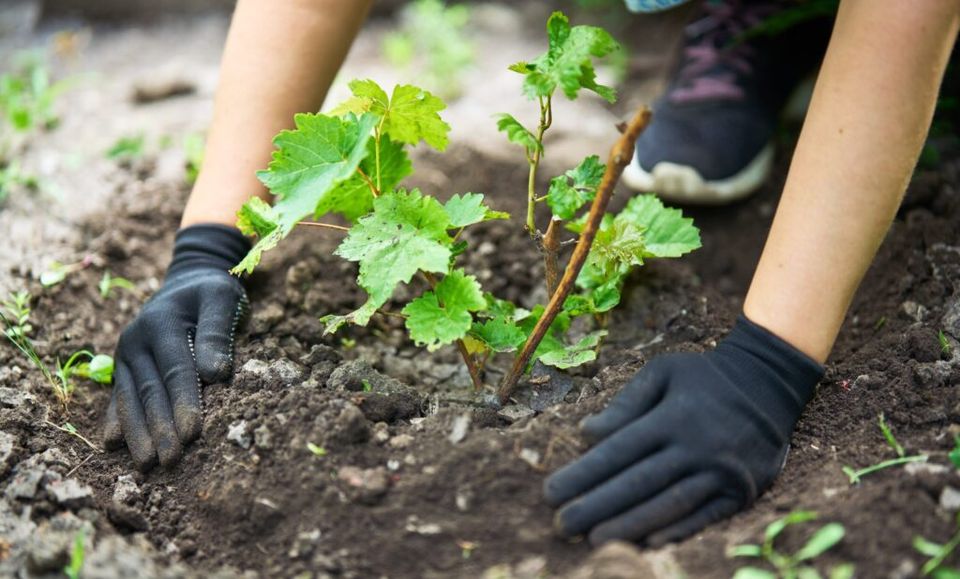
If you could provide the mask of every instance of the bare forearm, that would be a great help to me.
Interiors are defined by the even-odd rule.
[[[290,127],[295,113],[318,110],[373,0],[240,0],[237,5],[225,48],[203,168],[193,189],[182,219],[183,226],[199,223],[234,223],[236,210],[254,194],[266,198],[267,194],[255,176],[255,171],[267,167],[272,149],[271,138],[280,130]]]
[[[794,157],[775,220],[744,306],[746,315],[818,361],[826,360],[854,294],[895,215],[928,130],[946,63],[957,34],[960,6],[955,0],[927,0],[923,2],[843,0],[829,47]]]

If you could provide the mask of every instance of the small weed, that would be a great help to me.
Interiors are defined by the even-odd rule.
[[[137,135],[122,137],[120,138],[105,152],[106,158],[118,161],[130,161],[142,157],[145,149],[145,137],[142,133]]]
[[[958,515],[957,523],[958,529],[946,544],[935,543],[920,536],[914,536],[913,547],[919,552],[930,559],[926,561],[921,569],[923,576],[931,576],[935,579],[960,579],[960,570],[943,566],[944,561],[960,544],[960,515]]]
[[[362,388],[363,392],[370,392],[372,391],[372,387],[370,383],[366,380],[362,380]]]
[[[51,129],[59,122],[54,110],[55,99],[67,88],[67,81],[52,82],[49,69],[42,57],[30,53],[18,55],[14,60],[19,61],[11,71],[0,75],[0,114],[5,122],[15,131],[25,132],[37,129]]]
[[[85,350],[73,353],[64,364],[57,360],[56,371],[52,372],[37,353],[29,336],[33,328],[29,321],[31,313],[30,305],[31,297],[28,292],[20,291],[10,295],[2,305],[0,320],[3,324],[5,337],[26,356],[41,373],[61,405],[63,412],[67,413],[69,403],[75,388],[73,377],[87,378],[100,383],[111,383],[113,371],[113,360],[110,356],[94,354]],[[90,359],[82,362],[83,357]]]
[[[887,323],[887,319],[885,316],[881,316],[877,321],[874,326],[874,330],[879,330],[883,328],[886,324]]]
[[[196,180],[198,176],[203,163],[205,152],[205,142],[202,135],[194,133],[187,136],[184,140],[183,144],[185,159],[185,163],[186,179],[189,184],[193,184]]]
[[[383,45],[384,56],[395,66],[414,70],[424,86],[446,98],[456,97],[463,91],[461,74],[475,62],[475,47],[465,36],[470,18],[470,9],[466,4],[448,5],[442,0],[416,0],[402,12],[400,30],[386,36]]]
[[[100,294],[103,299],[109,299],[114,288],[124,289],[138,295],[139,291],[134,283],[126,278],[113,276],[109,271],[105,271],[98,285]]]
[[[327,455],[327,451],[326,449],[315,444],[311,442],[308,442],[307,445],[308,450],[316,456],[319,457],[323,457]]]
[[[18,190],[26,190],[32,192],[39,190],[39,182],[35,175],[23,171],[17,161],[12,161],[5,166],[0,167],[0,204],[4,201],[14,192]]]
[[[80,440],[95,452],[100,453],[104,451],[101,448],[80,433],[76,427],[67,421],[62,425],[58,425],[48,420],[44,420],[43,422],[51,427],[75,437]]]
[[[90,266],[94,260],[94,255],[88,255],[78,262],[68,264],[64,264],[57,261],[52,262],[49,268],[41,273],[39,281],[44,288],[52,287],[60,283],[69,275]]]
[[[826,524],[818,529],[799,550],[792,554],[781,553],[776,549],[774,544],[777,537],[789,526],[808,522],[817,519],[817,513],[809,511],[794,511],[788,515],[771,523],[765,528],[764,541],[761,545],[751,544],[738,545],[728,551],[728,557],[750,557],[762,559],[775,569],[775,572],[751,566],[739,568],[736,572],[733,579],[810,579],[822,577],[816,569],[804,563],[814,559],[833,547],[843,539],[845,532],[843,525],[835,522]],[[828,576],[831,579],[851,579],[854,574],[854,566],[850,564],[841,564],[832,568]]]
[[[938,330],[938,341],[940,345],[941,352],[949,356],[951,353],[951,346],[949,341],[947,337],[942,330]]]
[[[954,438],[955,445],[953,449],[948,454],[949,459],[954,466],[958,469],[960,469],[960,435],[955,435]]]
[[[928,455],[920,455],[906,456],[903,448],[896,439],[886,422],[882,412],[878,417],[878,421],[879,427],[887,443],[894,451],[897,455],[897,458],[883,461],[874,465],[857,470],[851,467],[846,465],[842,467],[843,472],[848,476],[851,485],[859,483],[862,477],[884,469],[913,462],[925,462],[929,459]]]
[[[64,574],[70,579],[79,579],[81,575],[81,571],[84,563],[85,555],[85,537],[83,532],[78,532],[75,537],[70,557],[70,562],[63,570]]]

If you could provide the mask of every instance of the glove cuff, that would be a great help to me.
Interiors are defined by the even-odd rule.
[[[251,248],[249,240],[235,227],[221,224],[197,224],[180,229],[176,234],[173,251],[173,258],[168,268],[166,278],[171,279],[182,273],[200,268],[208,268],[219,269],[225,272],[240,262]]]
[[[717,353],[729,357],[738,364],[753,368],[755,372],[766,375],[769,379],[762,384],[777,384],[776,393],[768,388],[757,388],[748,394],[757,401],[779,399],[779,404],[766,405],[777,408],[785,414],[782,418],[793,422],[811,398],[825,371],[824,367],[811,358],[768,330],[749,320],[745,315],[741,313],[730,333],[716,348]],[[750,385],[743,384],[750,390]]]

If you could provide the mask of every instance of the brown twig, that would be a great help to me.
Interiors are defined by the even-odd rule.
[[[478,391],[483,390],[484,384],[480,376],[480,372],[475,359],[469,352],[464,341],[459,338],[456,342],[457,348],[467,368],[475,389]],[[427,281],[431,288],[435,288],[437,284],[436,278],[431,273],[427,272],[421,271],[422,275]]]
[[[632,158],[636,140],[649,123],[652,114],[648,108],[641,107],[630,122],[624,127],[621,136],[611,149],[608,163],[596,196],[591,206],[586,223],[556,291],[552,295],[544,312],[515,360],[511,369],[504,377],[498,390],[498,397],[501,403],[506,403],[515,390],[518,381],[540,342],[560,311],[565,300],[574,287],[574,283],[585,262],[616,184],[623,170]]]
[[[558,286],[560,278],[559,253],[561,247],[559,237],[562,220],[558,218],[554,217],[550,222],[544,236],[542,245],[544,254],[545,276],[548,297],[552,296],[555,292]]]

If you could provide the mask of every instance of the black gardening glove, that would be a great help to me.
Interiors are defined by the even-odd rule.
[[[823,374],[823,367],[773,334],[740,316],[730,334],[712,352],[663,355],[652,360],[616,395],[605,410],[582,421],[583,433],[597,444],[581,457],[546,479],[545,494],[551,505],[562,506],[556,517],[561,533],[571,536],[587,534],[594,545],[614,539],[633,540],[656,546],[687,536],[750,505],[773,481],[782,468],[796,421]]]
[[[143,307],[136,319],[124,330],[117,345],[113,392],[107,415],[104,435],[107,446],[117,448],[125,440],[137,468],[146,471],[158,462],[165,467],[179,461],[183,446],[199,437],[202,423],[200,383],[227,382],[233,371],[233,340],[238,323],[248,308],[246,293],[239,280],[227,272],[245,256],[250,247],[249,242],[237,229],[223,225],[191,225],[177,232],[172,259],[163,286]]]

